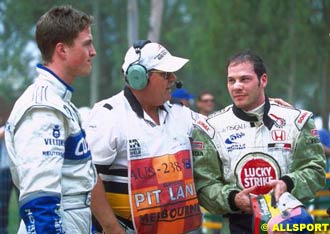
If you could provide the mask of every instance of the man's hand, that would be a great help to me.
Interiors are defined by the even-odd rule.
[[[290,107],[294,107],[292,105],[280,98],[269,98],[270,101],[273,101],[278,104],[283,106]]]
[[[108,228],[108,230],[103,229],[105,230],[103,230],[103,234],[125,234],[125,232],[121,226],[116,225],[116,226],[112,228]]]
[[[267,185],[273,188],[274,192],[275,200],[278,201],[280,196],[285,192],[287,191],[287,186],[284,181],[280,180],[272,180],[268,182]]]
[[[323,145],[324,151],[326,155],[326,156],[330,156],[330,148],[325,146],[326,145]],[[0,138],[1,138],[1,137],[0,136]]]
[[[235,199],[235,204],[240,210],[248,213],[252,213],[252,209],[251,207],[249,194],[255,190],[256,189],[255,185],[254,187],[252,187],[245,189],[240,192],[236,194]]]
[[[119,223],[113,211],[106,198],[105,192],[101,178],[98,176],[97,182],[95,186],[92,191],[91,204],[91,209],[94,215],[102,227],[103,231],[104,234],[125,234],[124,230]]]

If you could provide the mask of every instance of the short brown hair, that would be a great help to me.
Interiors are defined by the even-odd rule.
[[[229,66],[233,64],[240,64],[245,62],[249,62],[253,65],[254,69],[254,71],[257,75],[259,81],[262,75],[267,73],[265,64],[261,57],[254,52],[250,50],[246,50],[236,54],[229,58],[228,62],[227,63],[227,70]]]
[[[38,47],[41,52],[43,61],[46,63],[51,62],[55,47],[57,43],[62,42],[68,45],[73,45],[74,40],[78,35],[82,31],[93,23],[93,17],[85,13],[75,9],[70,6],[57,6],[59,7],[54,7],[44,14],[40,18],[37,23],[35,36]]]

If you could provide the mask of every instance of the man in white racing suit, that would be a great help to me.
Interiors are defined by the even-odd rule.
[[[5,136],[11,165],[13,180],[19,191],[19,212],[22,219],[21,225],[18,233],[34,233],[39,234],[62,233],[87,234],[91,233],[91,219],[90,200],[91,192],[96,182],[96,171],[91,159],[91,154],[85,139],[85,133],[81,126],[80,117],[76,107],[70,102],[73,90],[71,85],[75,77],[89,75],[91,70],[91,60],[96,53],[92,43],[91,27],[92,17],[71,7],[62,6],[52,8],[38,20],[36,31],[36,40],[43,57],[44,65],[37,64],[38,76],[33,84],[29,86],[15,104],[7,123]]]
[[[193,134],[194,176],[199,200],[201,205],[211,212],[217,214],[222,214],[224,218],[224,226],[221,232],[235,234],[252,233],[252,218],[249,194],[265,194],[273,191],[276,201],[285,192],[290,192],[297,198],[301,200],[311,199],[325,184],[325,156],[317,134],[311,112],[303,110],[285,107],[269,101],[264,90],[267,84],[267,76],[265,67],[261,58],[250,51],[245,51],[232,57],[228,62],[227,86],[234,104],[227,107],[211,115],[206,119],[198,120]]]
[[[180,69],[189,60],[173,56],[160,44],[147,41],[136,41],[126,54],[123,68],[127,86],[118,94],[94,105],[87,129],[87,140],[92,152],[94,162],[99,174],[99,179],[92,194],[92,210],[101,225],[98,230],[108,233],[185,233],[199,228],[201,224],[201,215],[193,181],[191,147],[189,137],[193,128],[193,122],[200,116],[180,103],[168,103],[176,78],[174,72]]]

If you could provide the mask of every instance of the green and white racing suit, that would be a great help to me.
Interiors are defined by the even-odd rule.
[[[198,197],[201,205],[212,213],[224,215],[224,233],[250,233],[252,226],[252,215],[244,213],[237,208],[234,202],[235,195],[243,189],[258,186],[253,194],[265,194],[271,191],[266,185],[267,181],[280,179],[286,183],[288,191],[301,200],[311,199],[325,184],[325,156],[317,134],[311,112],[281,106],[269,102],[267,98],[263,107],[264,111],[260,118],[246,113],[234,105],[229,106],[220,111],[215,113],[205,120],[201,119],[196,122],[196,127],[193,134],[193,141],[192,145],[194,164],[194,175]]]

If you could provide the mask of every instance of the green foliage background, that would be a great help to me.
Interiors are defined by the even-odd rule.
[[[208,90],[214,93],[219,107],[230,103],[230,99],[226,89],[226,61],[228,57],[241,50],[246,49],[253,49],[263,57],[267,65],[269,76],[268,95],[283,98],[297,106],[309,109],[318,114],[325,112],[329,113],[330,107],[327,94],[329,87],[329,46],[330,42],[329,31],[330,0],[209,0],[205,1],[195,0],[164,0],[164,9],[160,42],[168,48],[173,54],[189,58],[190,62],[183,70],[178,73],[179,79],[183,80],[186,88],[196,94],[202,90]],[[53,5],[68,4],[93,15],[93,1],[79,0],[72,1],[28,0],[0,0],[0,96],[9,101],[15,100],[26,86],[31,83],[35,73],[34,69],[31,65],[33,58],[31,51],[26,49],[28,44],[34,42],[34,26],[39,17]],[[94,25],[101,30],[100,47],[97,52],[100,59],[100,71],[99,100],[108,97],[119,91],[124,85],[121,69],[124,55],[128,48],[127,39],[127,1],[121,0],[97,0],[100,7],[100,22]],[[74,102],[79,106],[88,106],[90,94],[90,79],[76,79],[75,86]],[[139,0],[139,38],[146,38],[149,28],[150,0]],[[39,52],[35,49],[34,54]]]

